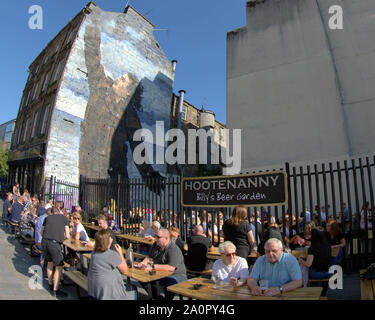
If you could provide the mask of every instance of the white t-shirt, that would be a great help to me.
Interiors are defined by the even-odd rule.
[[[238,257],[236,264],[229,266],[225,265],[222,261],[222,259],[216,260],[213,266],[212,271],[212,275],[214,275],[218,276],[220,280],[228,283],[230,282],[230,278],[232,277],[243,280],[248,278],[249,276],[248,264],[246,260],[247,259],[241,258],[243,257]]]
[[[81,223],[77,224],[79,225],[74,225],[72,229],[73,237],[74,237],[77,232],[80,232],[80,239],[78,240],[85,241],[89,241],[89,238],[85,229]]]

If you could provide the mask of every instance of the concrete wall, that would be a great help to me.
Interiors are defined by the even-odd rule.
[[[153,34],[154,26],[131,7],[124,13],[107,12],[91,4],[92,12],[87,16],[79,27],[78,34],[65,67],[63,77],[56,101],[51,127],[45,170],[45,175],[57,175],[59,179],[78,182],[79,174],[94,178],[108,178],[107,169],[112,168],[114,177],[118,174],[132,178],[156,174],[166,174],[167,165],[137,166],[133,164],[132,153],[137,144],[131,139],[136,129],[145,128],[155,131],[156,120],[165,120],[165,130],[169,130],[169,122],[174,74],[171,64],[158,44]]]
[[[369,17],[375,3],[371,1],[353,1],[267,0],[254,6],[246,5],[247,26],[227,33],[227,128],[242,128],[242,137],[249,137],[242,140],[242,168],[251,168],[263,166],[281,166],[285,161],[294,162],[302,162],[317,159],[333,159],[375,150],[371,141],[375,131],[367,128],[374,111],[374,91],[370,89],[374,84],[374,43],[370,40],[375,28]],[[342,4],[344,11],[344,30],[329,31],[328,26],[328,7],[332,4]]]

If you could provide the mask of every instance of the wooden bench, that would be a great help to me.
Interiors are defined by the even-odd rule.
[[[371,280],[365,279],[360,278],[361,294],[361,300],[375,300],[375,279]],[[360,271],[360,274],[364,273],[366,270],[364,269]]]
[[[7,220],[7,225],[8,231],[9,231],[17,237],[19,236],[19,224],[14,222],[10,220]],[[13,230],[10,229],[13,228]]]
[[[212,269],[205,270],[201,271],[197,271],[191,270],[187,268],[186,268],[188,276],[189,279],[189,275],[193,275],[193,277],[197,277],[201,276],[205,277],[209,276],[210,277],[212,273]]]
[[[83,298],[81,295],[80,291],[81,287],[84,291],[88,292],[88,280],[86,276],[79,271],[78,270],[70,271],[66,271],[65,269],[64,274],[64,278],[65,276],[68,278],[76,285],[77,293],[79,299]]]

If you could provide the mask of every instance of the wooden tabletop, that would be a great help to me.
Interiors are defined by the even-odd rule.
[[[217,289],[213,289],[214,285],[211,280],[203,278],[195,278],[170,286],[166,289],[180,295],[195,299],[204,300],[319,300],[322,291],[322,287],[309,287],[301,288],[288,292],[283,293],[281,296],[269,297],[251,295],[250,291],[246,285],[241,287],[234,287],[228,284],[221,286],[217,286]],[[194,289],[194,284],[200,284],[203,286],[198,289]]]
[[[207,253],[207,255],[208,259],[215,260],[220,259],[221,257],[221,253],[220,255],[218,247],[214,247],[214,251],[210,252]],[[255,251],[253,250],[248,256],[248,258],[256,259],[257,257],[257,251]]]
[[[140,282],[146,283],[159,280],[166,277],[173,275],[173,272],[165,271],[155,271],[156,273],[152,275],[151,276],[147,271],[137,268],[136,269],[133,265],[133,268],[128,268],[126,273],[125,274],[126,276],[131,278]],[[87,253],[82,255],[86,258],[89,260],[91,259],[91,254],[89,253]],[[134,265],[138,265],[137,261],[136,263],[135,261]]]
[[[83,244],[82,241],[77,241],[71,238],[69,239],[64,240],[63,245],[77,252],[83,252],[92,251],[93,249],[93,247],[92,247],[87,244]]]
[[[147,239],[139,236],[128,234],[116,234],[116,237],[127,240],[140,243],[151,245],[155,242],[155,239]]]

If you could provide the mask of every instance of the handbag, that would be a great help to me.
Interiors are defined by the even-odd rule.
[[[375,279],[375,263],[372,264],[367,268],[365,272],[360,275],[361,280],[362,279],[371,280]]]

